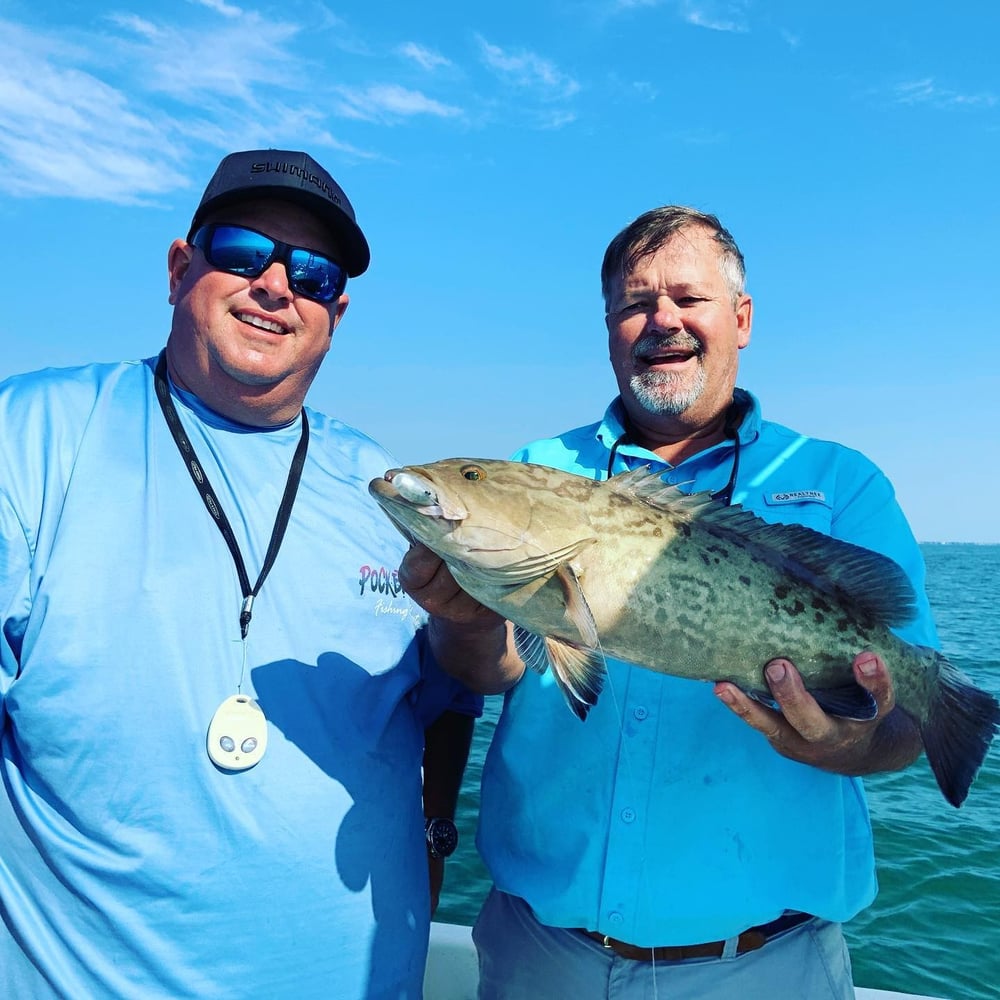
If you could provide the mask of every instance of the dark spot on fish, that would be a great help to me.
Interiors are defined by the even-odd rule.
[[[717,544],[709,547],[709,551],[717,555],[727,559],[729,558],[729,550],[725,547]]]
[[[704,552],[699,553],[702,562],[706,566],[710,566],[712,562],[709,558],[708,554]]]
[[[805,609],[804,603],[796,599],[791,606],[785,606],[786,613],[791,617],[799,616]]]
[[[814,596],[811,603],[811,607],[819,611],[830,612],[832,607],[820,596]]]
[[[788,596],[789,592],[789,588],[784,585],[779,585],[775,587],[774,593],[778,599],[782,600]]]
[[[687,538],[691,537],[691,526],[683,522],[678,525],[680,534]]]
[[[751,579],[747,576],[741,574],[738,578],[739,582],[745,586],[749,587],[751,584]]]
[[[851,624],[850,620],[846,618],[841,618],[837,620],[836,625],[838,632],[845,632],[850,630]]]
[[[780,610],[780,606],[776,600],[769,599],[769,604],[773,612],[777,612]]]
[[[825,620],[825,615],[818,611],[814,615],[814,622],[818,625],[822,624]]]

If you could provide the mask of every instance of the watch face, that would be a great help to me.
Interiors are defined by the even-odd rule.
[[[427,822],[426,836],[433,856],[443,858],[450,856],[456,848],[458,843],[458,831],[453,821],[445,818],[435,818]]]

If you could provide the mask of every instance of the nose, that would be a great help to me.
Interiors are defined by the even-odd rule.
[[[286,265],[280,261],[274,260],[269,266],[250,282],[251,291],[258,291],[263,293],[269,298],[276,301],[281,300],[290,300],[291,294]]]
[[[659,295],[656,300],[655,307],[650,310],[648,321],[650,328],[669,332],[683,329],[683,322],[679,308],[669,295]]]

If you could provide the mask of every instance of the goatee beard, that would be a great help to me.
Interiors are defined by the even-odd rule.
[[[706,379],[704,369],[699,365],[693,374],[652,371],[638,373],[632,376],[629,382],[630,388],[636,400],[644,409],[653,414],[676,416],[682,414],[699,399],[705,387]]]

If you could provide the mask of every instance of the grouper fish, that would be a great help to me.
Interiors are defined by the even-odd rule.
[[[897,703],[918,723],[928,761],[947,801],[961,805],[1000,725],[1000,705],[935,650],[906,643],[889,630],[914,618],[916,597],[904,571],[889,558],[801,526],[768,524],[749,511],[668,485],[646,467],[600,482],[544,466],[505,461],[461,458],[391,470],[369,484],[370,493],[404,535],[438,553],[465,592],[514,623],[517,649],[528,666],[540,671],[550,668],[570,708],[583,720],[598,698],[606,671],[605,654],[658,672],[692,679],[733,682],[755,698],[774,706],[762,671],[769,659],[784,655],[795,663],[810,693],[829,714],[856,719],[872,719],[877,711],[871,695],[855,683],[851,666],[855,654],[868,649],[881,655],[890,670]]]

